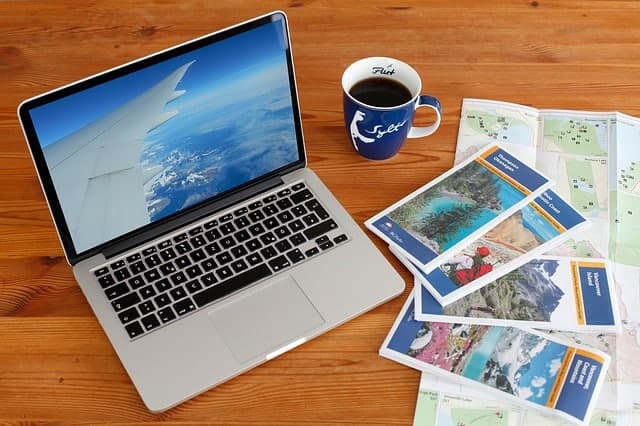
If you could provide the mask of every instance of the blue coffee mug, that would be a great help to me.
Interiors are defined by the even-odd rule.
[[[441,104],[435,97],[420,94],[422,87],[419,75],[412,67],[405,63],[396,59],[384,57],[371,57],[362,59],[350,65],[345,71],[342,77],[343,97],[343,108],[346,129],[356,151],[364,157],[373,160],[384,160],[392,157],[398,152],[407,138],[416,138],[430,135],[436,131],[439,126],[441,118]],[[394,80],[409,90],[411,98],[399,105],[382,107],[367,104],[353,97],[350,92],[354,85],[369,78],[382,78]],[[416,110],[421,107],[430,107],[436,112],[436,120],[432,125],[425,127],[413,127],[413,121]]]

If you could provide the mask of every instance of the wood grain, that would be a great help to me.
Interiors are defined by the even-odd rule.
[[[0,202],[0,424],[95,424],[99,423],[234,424],[272,425],[411,424],[420,374],[377,356],[377,350],[401,306],[402,296],[282,356],[160,415],[147,412],[83,297],[64,258],[14,111],[26,98],[273,9],[285,10],[289,15],[309,162],[359,223],[452,166],[462,97],[499,99],[545,108],[566,108],[603,111],[614,110],[640,116],[640,1],[461,0],[401,1],[288,0],[284,1],[97,1],[0,1]],[[441,127],[431,138],[409,141],[398,156],[379,164],[365,160],[353,152],[342,123],[340,76],[345,67],[358,58],[373,55],[395,56],[412,64],[423,77],[424,91],[441,99],[445,111]],[[391,257],[381,241],[369,235],[403,275],[410,288],[410,275]],[[425,112],[417,117],[420,123],[430,120]]]

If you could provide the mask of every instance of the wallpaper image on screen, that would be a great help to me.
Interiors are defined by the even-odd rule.
[[[144,225],[163,218],[296,161],[299,157],[286,58],[286,36],[281,22],[273,22],[34,109],[31,114],[58,197],[77,252],[84,251]]]

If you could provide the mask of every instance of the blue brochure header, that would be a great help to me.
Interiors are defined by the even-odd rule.
[[[610,290],[606,272],[606,268],[604,263],[596,262],[577,262],[578,273],[580,282],[586,324],[591,325],[610,325],[615,323],[613,308],[610,302]]]
[[[388,216],[384,216],[373,222],[373,226],[385,235],[396,244],[411,254],[422,263],[425,264],[437,257],[437,253],[427,247],[406,231]]]
[[[438,302],[424,286],[425,285],[420,285],[421,299],[421,313],[431,315],[443,315],[443,307]]]
[[[423,326],[424,322],[415,320],[414,315],[415,303],[413,299],[412,300],[403,314],[401,321],[388,344],[388,348],[404,354],[408,353],[411,344],[416,337],[421,327]]]
[[[496,146],[484,153],[479,159],[482,164],[487,165],[497,174],[504,178],[524,192],[530,191],[534,191],[548,182],[548,179],[540,174],[534,169],[523,163],[502,149]]]
[[[559,374],[559,378],[563,379],[560,392],[555,403],[555,408],[581,420],[584,419],[600,376],[602,374],[603,360],[599,359],[592,354],[580,350],[576,350],[565,376]],[[551,398],[547,405],[553,406],[553,402]]]
[[[570,229],[579,224],[586,221],[584,217],[570,205],[564,201],[561,197],[551,190],[547,190],[535,199],[535,203],[554,220],[565,229]]]

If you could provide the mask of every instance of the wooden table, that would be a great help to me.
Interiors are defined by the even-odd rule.
[[[605,111],[614,110],[640,116],[640,3],[636,1],[500,1],[302,1],[111,1],[96,2],[66,1],[0,1],[0,129],[2,136],[0,152],[0,423],[52,422],[62,424],[79,424],[148,422],[238,424],[411,424],[420,373],[378,357],[377,350],[402,305],[403,296],[172,410],[156,416],[145,409],[81,293],[66,263],[16,118],[16,107],[22,99],[273,9],[284,9],[289,15],[309,162],[359,223],[452,166],[462,97],[499,99],[546,108],[566,108]],[[367,162],[353,151],[342,124],[340,74],[356,58],[375,55],[395,56],[412,64],[424,78],[424,91],[441,99],[445,113],[440,130],[431,138],[409,141],[398,156],[381,163]],[[369,234],[403,275],[410,290],[413,281],[380,240]],[[428,122],[429,114],[420,112],[418,121]]]

